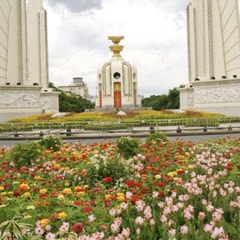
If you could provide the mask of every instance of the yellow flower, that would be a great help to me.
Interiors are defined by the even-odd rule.
[[[175,171],[171,172],[170,171],[167,175],[171,177],[173,177],[177,175],[177,172]]]
[[[156,180],[157,179],[161,179],[161,175],[160,174],[156,174],[158,175],[155,175]]]
[[[190,153],[189,152],[185,152],[185,156],[188,157],[190,156]]]
[[[31,205],[29,206],[27,206],[26,209],[29,210],[35,210],[35,206]]]
[[[0,191],[4,191],[5,190],[4,186],[0,186]]]
[[[112,195],[108,194],[106,194],[105,197],[106,200],[111,200],[112,199]]]
[[[89,185],[84,185],[84,189],[90,188],[89,187]]]
[[[26,192],[21,196],[28,198],[31,196],[30,192]]]
[[[65,198],[64,195],[62,195],[62,194],[58,196],[58,200],[63,200]]]
[[[42,178],[41,176],[40,176],[35,176],[34,179],[38,181],[43,179]]]
[[[64,186],[65,185],[67,187],[70,185],[69,182],[65,182]]]
[[[50,220],[45,218],[40,220],[41,227],[44,227],[50,223]]]
[[[60,211],[57,215],[57,218],[63,220],[67,217],[67,215],[63,210],[61,213]]]
[[[86,192],[77,192],[77,196],[83,196],[85,193]]]
[[[124,193],[117,193],[117,200],[120,201],[124,201],[125,200],[125,196]]]
[[[71,188],[67,188],[63,189],[63,194],[72,194],[72,192]]]
[[[45,189],[40,189],[39,192],[40,194],[44,194],[47,193],[47,189],[43,188]]]

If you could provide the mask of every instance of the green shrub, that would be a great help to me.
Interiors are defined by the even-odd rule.
[[[119,137],[121,138],[117,138],[116,143],[117,148],[117,152],[124,156],[126,159],[131,157],[134,156],[139,153],[140,149],[139,143],[140,145],[140,141],[139,139],[135,139],[130,137]]]
[[[126,162],[121,159],[122,158],[117,158],[111,159],[95,158],[91,159],[92,163],[90,173],[89,179],[89,183],[90,187],[93,183],[100,181],[99,182],[103,181],[104,182],[110,187],[111,187],[115,186],[120,179],[124,179],[131,175],[132,173],[132,169],[130,165]]]
[[[15,166],[18,168],[20,168],[24,166],[30,167],[33,161],[34,162],[41,154],[43,149],[42,148],[37,142],[28,142],[26,143],[18,143],[15,145],[13,147],[8,153],[6,156],[9,160],[13,161]]]
[[[168,138],[166,134],[158,132],[156,132],[151,134],[146,138],[146,142],[147,144],[151,142],[159,143],[163,142],[167,142],[168,140]]]
[[[39,142],[39,144],[47,149],[51,149],[55,151],[58,151],[60,146],[62,142],[61,138],[57,137],[59,136],[49,135],[47,135],[43,137]]]

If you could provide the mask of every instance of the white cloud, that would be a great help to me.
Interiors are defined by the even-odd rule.
[[[98,67],[111,58],[111,54],[108,47],[112,43],[106,38],[110,35],[124,35],[125,39],[121,43],[124,47],[122,54],[123,58],[136,66],[138,70],[139,94],[146,96],[163,94],[168,92],[168,90],[188,81],[187,74],[188,70],[187,63],[187,43],[186,20],[186,7],[189,1],[187,0],[160,0],[105,0],[99,1],[81,0],[76,7],[76,0],[69,1],[57,0],[44,0],[44,6],[48,13],[49,60],[49,69],[50,81],[57,86],[70,84],[73,77],[81,76],[87,83],[89,88],[90,94],[96,95],[97,71]]]

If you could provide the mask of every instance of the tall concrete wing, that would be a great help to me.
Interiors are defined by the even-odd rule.
[[[187,7],[188,31],[189,81],[188,85],[180,85],[180,108],[184,110],[188,109],[205,111],[210,112],[215,112],[227,115],[240,116],[240,30],[239,7],[238,0],[192,0]]]
[[[27,80],[30,85],[36,83],[45,88],[49,87],[48,86],[48,56],[47,33],[47,16],[46,12],[43,8],[42,0],[29,0],[27,7],[27,26],[28,32],[27,30],[28,48],[28,60],[29,64],[28,69],[28,76]]]
[[[27,71],[26,40],[26,31],[25,24],[26,26],[25,4],[25,0],[1,0],[0,3],[0,83],[5,85],[6,84],[22,84],[26,77]]]
[[[43,8],[42,4],[42,0],[0,0],[0,123],[7,121],[10,119],[37,114],[58,112],[59,104],[58,96],[60,94],[51,90],[48,86],[48,64],[47,25],[46,12]]]
[[[203,80],[207,80],[218,79],[224,76],[231,79],[233,75],[240,75],[240,32],[239,17],[238,0],[192,0],[187,9],[188,19],[189,66],[189,81],[192,82],[197,78]]]

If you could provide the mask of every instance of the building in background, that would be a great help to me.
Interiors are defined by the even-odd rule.
[[[0,3],[0,122],[4,122],[13,118],[36,114],[57,112],[59,107],[58,98],[58,93],[52,91],[48,87],[48,55],[47,32],[47,19],[46,12],[43,7],[42,0],[33,0],[29,1],[23,0],[1,0]]]
[[[77,78],[73,78],[73,83],[67,86],[59,86],[58,88],[64,92],[64,93],[81,97],[87,99],[89,99],[89,95],[87,83],[85,81],[84,82],[82,77],[75,77]]]
[[[96,109],[110,109],[117,108],[115,109],[124,108],[136,108],[141,107],[141,98],[138,94],[137,69],[132,65],[128,62],[124,60],[120,54],[124,46],[118,44],[125,37],[121,36],[111,36],[107,38],[112,41],[113,45],[109,47],[113,54],[112,58],[108,62],[104,63],[102,67],[98,70],[97,79],[97,93],[98,95],[96,99]]]
[[[239,11],[238,0],[192,0],[187,8],[188,30],[189,70],[189,84],[180,86],[180,108],[184,110],[189,109],[221,113],[227,115],[240,116],[240,32]]]

